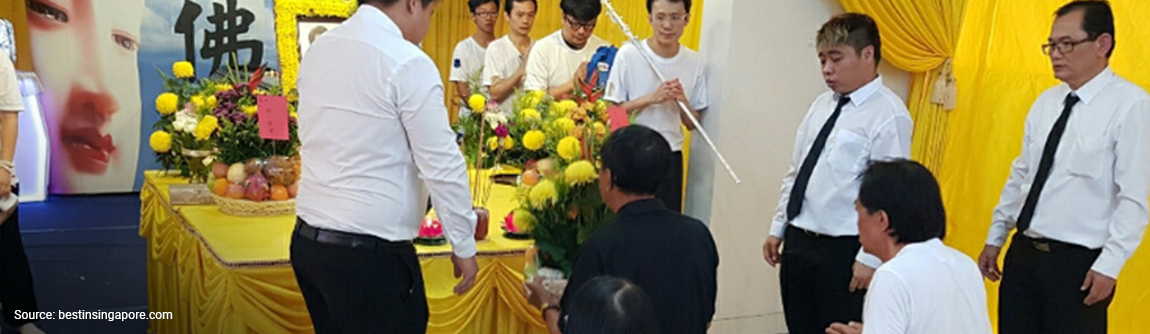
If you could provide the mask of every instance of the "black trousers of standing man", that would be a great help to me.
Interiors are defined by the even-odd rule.
[[[290,249],[292,266],[317,334],[349,334],[370,333],[425,334],[429,314],[422,275],[415,249],[410,241],[389,241],[371,236],[314,228],[299,219],[292,237]]]
[[[23,312],[35,312],[39,311],[34,292],[32,275],[19,230],[19,206],[17,205],[10,217],[0,225],[0,302],[3,308],[3,321],[11,327],[17,328],[32,321],[15,319],[15,311],[19,310]],[[13,186],[12,196],[18,196],[18,187]]]
[[[861,289],[851,294],[849,289],[853,274],[853,263],[861,246],[857,236],[834,237],[821,235],[788,225],[785,235],[780,270],[780,277],[785,318],[790,334],[824,334],[829,325],[836,322],[847,323],[851,321],[861,322],[864,293]]]
[[[999,301],[999,334],[1107,334],[1107,310],[1112,300],[1113,295],[1091,306],[1085,306],[1084,301],[1089,292],[1080,290],[1087,273],[1102,251],[1047,239],[1034,239],[1017,232],[1005,257]]]

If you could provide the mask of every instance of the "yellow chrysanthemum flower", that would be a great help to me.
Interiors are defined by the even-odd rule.
[[[217,105],[217,99],[213,94],[206,99],[207,104],[210,109],[214,109]]]
[[[498,138],[496,137],[490,137],[486,140],[487,148],[492,151],[496,150],[499,146]]]
[[[251,115],[255,115],[258,111],[258,107],[256,106],[243,106],[242,105],[241,110],[244,114],[251,116]]]
[[[166,153],[170,151],[172,142],[172,138],[170,134],[164,131],[156,131],[149,137],[149,143],[151,147],[155,152],[162,153]]]
[[[525,133],[522,139],[522,142],[525,148],[529,150],[534,151],[538,150],[543,147],[546,138],[545,134],[541,131],[537,130],[532,130]]]
[[[573,129],[574,129],[576,125],[574,121],[568,118],[560,118],[554,121],[554,126],[560,131],[564,133],[569,133]]]
[[[514,139],[510,136],[503,139],[503,149],[508,150],[510,150],[514,148],[516,143]]]
[[[606,113],[607,105],[607,104],[604,100],[600,99],[594,105],[594,109],[593,107],[594,112],[601,115]]]
[[[468,104],[469,108],[473,111],[479,111],[484,110],[486,103],[486,98],[481,94],[472,94],[468,100]]]
[[[218,120],[215,116],[208,115],[201,119],[197,125],[193,133],[194,137],[198,140],[207,140],[218,127]]]
[[[542,100],[546,94],[547,93],[542,90],[533,90],[528,93],[530,97],[538,101],[538,100]]]
[[[233,90],[233,86],[229,84],[216,84],[215,87],[217,92],[222,92],[229,91]]]
[[[519,232],[528,232],[532,231],[534,227],[536,222],[536,218],[529,210],[521,209],[515,209],[512,222]]]
[[[192,97],[191,97],[190,101],[197,109],[207,104],[207,102],[205,98],[201,95],[196,95]]]
[[[190,62],[184,61],[181,61],[173,63],[172,68],[172,72],[177,78],[186,79],[195,77],[194,66]]]
[[[561,101],[552,103],[552,112],[558,113],[560,115],[565,115],[569,111],[573,109],[578,107],[578,105],[575,101],[569,100],[565,100]]]
[[[520,118],[524,120],[541,120],[541,115],[536,109],[532,108],[525,108],[520,111]]]
[[[554,183],[550,180],[541,180],[538,184],[531,188],[528,194],[528,200],[531,205],[536,208],[543,208],[553,204],[559,196]]]
[[[597,121],[593,123],[593,130],[596,136],[601,139],[606,135],[606,129],[605,125],[601,122]]]
[[[588,160],[580,160],[568,166],[564,173],[566,182],[570,185],[579,185],[587,183],[597,179],[598,175],[594,166]]]
[[[572,160],[581,156],[582,150],[580,141],[575,136],[568,136],[560,140],[556,149],[561,158],[568,160]]]
[[[173,93],[167,92],[161,94],[156,98],[155,102],[156,110],[162,115],[169,115],[175,112],[179,109],[179,96]]]

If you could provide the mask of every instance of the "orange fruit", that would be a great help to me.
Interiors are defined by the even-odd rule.
[[[213,189],[213,194],[220,196],[224,196],[227,192],[229,183],[227,179],[223,178],[216,179]]]
[[[286,187],[282,185],[272,185],[270,199],[274,201],[278,201],[287,200],[289,197],[289,193]]]

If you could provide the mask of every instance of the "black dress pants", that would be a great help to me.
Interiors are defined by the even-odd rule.
[[[999,334],[1102,334],[1107,333],[1107,311],[1114,295],[1091,306],[1086,306],[1083,302],[1089,292],[1079,290],[1088,272],[1101,251],[1047,239],[1033,239],[1017,232],[1005,257],[999,300]]]
[[[780,271],[783,304],[788,331],[792,334],[824,334],[827,327],[834,322],[847,323],[851,321],[861,322],[864,294],[862,290],[851,293],[849,288],[853,275],[853,266],[860,244],[857,236],[833,237],[814,234],[795,227],[788,227],[785,234]]]

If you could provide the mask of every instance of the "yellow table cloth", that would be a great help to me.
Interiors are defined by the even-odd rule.
[[[163,172],[147,171],[141,194],[141,218],[139,235],[147,239],[147,265],[149,312],[173,312],[174,320],[150,320],[150,332],[165,334],[174,333],[313,333],[311,321],[290,265],[289,254],[290,236],[295,223],[294,216],[240,217],[224,214],[214,205],[176,206],[169,203],[167,185],[188,182],[183,178],[167,176]],[[491,216],[488,239],[478,243],[480,271],[474,289],[465,296],[456,296],[451,292],[455,284],[449,246],[417,247],[425,282],[430,314],[428,333],[546,333],[539,311],[528,304],[522,294],[524,254],[531,242],[504,238],[499,227],[506,214],[515,207],[513,187],[496,185],[492,190],[488,206]]]

